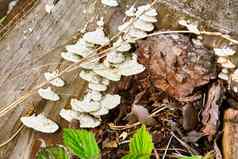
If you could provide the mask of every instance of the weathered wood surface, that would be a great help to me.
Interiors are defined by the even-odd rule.
[[[93,1],[71,0],[60,0],[50,15],[44,11],[45,1],[41,1],[35,9],[26,17],[19,22],[13,30],[9,33],[7,37],[0,42],[0,69],[0,94],[1,98],[0,103],[1,107],[3,107],[30,90],[44,80],[42,74],[45,70],[63,69],[67,64],[60,57],[60,51],[62,50],[61,46],[65,44],[78,31],[89,21],[96,12]],[[30,105],[33,104],[37,107],[38,112],[43,112],[52,119],[58,122],[64,124],[57,115],[60,109],[68,104],[69,96],[72,95],[76,96],[83,92],[82,91],[86,83],[75,79],[79,79],[76,72],[70,74],[66,74],[64,77],[69,84],[62,89],[57,89],[63,99],[59,102],[53,103],[42,100],[36,95],[21,105],[1,119],[0,126],[0,140],[1,142],[7,139],[16,129],[19,117],[26,108],[26,103]],[[38,138],[42,138],[46,139],[47,143],[55,143],[60,136],[60,133],[52,135],[43,136],[39,133],[33,132],[29,129],[24,129],[18,138],[0,150],[0,158],[4,159],[9,158],[15,159],[26,158],[34,158],[34,152],[32,152],[32,146],[37,150],[37,144],[34,144]],[[38,67],[47,64],[55,64],[44,68],[33,70]],[[86,13],[82,13],[85,9]],[[53,50],[56,48],[61,48],[59,49]]]
[[[94,18],[98,15],[106,17],[107,31],[111,33],[116,33],[116,28],[122,17],[122,13],[119,8],[112,9],[102,6],[99,1],[87,0],[60,0],[55,7],[50,15],[44,11],[44,7],[46,2],[42,0],[24,19],[22,19],[0,43],[0,106],[2,108],[33,88],[44,80],[42,74],[45,70],[63,69],[68,63],[64,62],[60,57],[60,53],[64,44],[69,41],[76,32],[83,28],[86,23]],[[172,28],[177,25],[176,20],[184,15],[183,13],[188,13],[195,16],[195,17],[223,30],[230,31],[237,34],[237,22],[238,18],[236,17],[237,5],[232,6],[229,4],[237,4],[238,0],[220,0],[215,3],[208,4],[212,7],[207,7],[207,0],[197,1],[189,1],[189,4],[185,4],[183,0],[161,0],[157,7],[161,9],[160,26],[164,26]],[[78,80],[77,71],[71,73],[65,74],[64,79],[66,79],[68,84],[66,87],[57,90],[63,99],[59,102],[53,103],[42,100],[36,95],[35,95],[2,118],[0,124],[0,142],[5,141],[14,132],[19,124],[18,120],[20,116],[30,105],[34,104],[38,112],[43,112],[52,119],[58,122],[62,126],[67,126],[65,122],[59,118],[58,113],[62,107],[67,107],[69,102],[70,96],[80,96],[86,84],[82,81]],[[61,137],[61,133],[50,135],[44,135],[34,132],[29,129],[24,129],[16,139],[5,147],[0,149],[0,159],[25,159],[34,158],[35,152],[39,146],[38,138],[42,138],[46,140],[48,144],[56,143]],[[132,3],[133,1],[122,0],[121,3],[121,9],[125,9],[126,4]],[[226,9],[230,11],[229,15],[234,16],[228,19],[222,16]],[[39,69],[33,69],[46,64],[56,64]],[[209,16],[211,12],[213,16]],[[138,2],[145,2],[142,0]],[[202,7],[206,9],[201,10]]]

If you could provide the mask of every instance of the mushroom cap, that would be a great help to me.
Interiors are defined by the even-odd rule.
[[[232,80],[236,82],[238,82],[238,69],[236,69],[231,75]]]
[[[139,18],[140,20],[151,23],[154,23],[158,21],[156,17],[152,16],[150,16],[143,14],[145,15],[141,15]]]
[[[145,38],[147,35],[147,33],[139,29],[133,28],[132,28],[128,31],[128,35],[131,37],[140,38]]]
[[[100,101],[102,98],[102,94],[98,91],[93,90],[89,90],[87,96],[86,94],[87,98],[89,98],[95,101]]]
[[[235,54],[236,52],[236,51],[228,47],[224,47],[226,48],[215,48],[213,49],[216,55],[219,56],[231,56]]]
[[[128,32],[128,31],[133,23],[132,22],[134,21],[130,20],[128,21],[127,21],[124,23],[118,26],[118,30],[121,32],[125,32],[124,33]]]
[[[152,9],[150,5],[141,5],[143,6],[139,6],[137,9],[136,16],[138,16],[138,17],[142,15],[153,16],[157,16],[158,13],[157,12],[153,7]]]
[[[97,31],[89,32],[85,33],[83,37],[83,38],[86,42],[98,45],[104,45],[108,43],[109,42],[109,38],[106,37],[104,32],[103,31],[103,30],[98,28],[98,29],[95,30]]]
[[[128,60],[123,63],[119,65],[119,70],[121,74],[125,76],[129,76],[141,73],[142,72],[146,69],[145,68],[142,64],[140,64],[135,60]]]
[[[113,64],[118,64],[122,63],[125,59],[124,55],[121,53],[119,53],[115,51],[112,51],[108,53],[106,59],[107,61]]]
[[[101,2],[105,5],[109,6],[110,7],[115,7],[119,5],[120,4],[116,1],[118,0],[101,0]]]
[[[113,42],[113,46],[116,47],[116,51],[121,52],[126,52],[130,50],[131,49],[131,45],[126,41],[122,40],[121,36],[114,44]]]
[[[109,110],[114,108],[118,106],[119,105],[121,101],[121,97],[118,95],[116,95],[106,94],[102,100],[101,101],[101,106],[105,107],[103,108],[109,109]]]
[[[81,68],[90,70],[97,66],[98,64],[98,59],[94,59],[96,60],[82,62],[80,65]]]
[[[94,72],[103,77],[109,80],[114,81],[119,81],[121,79],[121,75],[117,69],[114,69],[108,68],[102,64],[99,65],[93,69]]]
[[[220,79],[228,81],[229,79],[229,78],[228,74],[226,74],[222,72],[221,71],[218,75],[218,79],[219,77]]]
[[[217,63],[222,64],[220,65],[224,68],[231,69],[237,67],[227,58],[223,57],[219,57],[217,60]]]
[[[137,20],[133,23],[133,26],[137,29],[139,29],[143,31],[149,32],[153,30],[154,29],[154,25],[151,23],[143,21],[139,19]]]
[[[90,82],[88,85],[89,88],[96,91],[106,91],[107,90],[107,86],[106,85],[93,83]]]
[[[82,70],[79,75],[80,77],[81,78],[89,82],[98,84],[101,80],[101,77],[94,72],[92,71],[88,71]]]
[[[77,55],[71,52],[62,52],[61,55],[62,58],[68,61],[77,63],[78,62],[82,59]]]
[[[61,98],[53,91],[52,91],[51,87],[49,87],[45,89],[44,88],[40,88],[38,91],[38,94],[44,99],[52,101],[57,101]]]
[[[79,120],[80,113],[76,111],[69,109],[61,109],[60,113],[59,114],[62,118],[69,122],[70,122],[75,119],[78,120]]]
[[[80,123],[80,128],[94,128],[100,125],[101,123],[102,122],[98,119],[87,114],[81,114],[79,119]]]
[[[94,52],[94,49],[92,48],[90,48],[81,43],[77,43],[73,45],[68,45],[66,46],[66,50],[69,52],[71,52],[75,54],[79,55],[83,57],[87,57],[90,53]]]
[[[47,81],[49,81],[49,83],[50,83],[54,86],[59,87],[63,87],[65,83],[61,78],[59,78],[57,73],[55,72],[50,73],[52,72],[47,72],[45,73],[44,74],[44,75]]]
[[[135,5],[131,6],[127,11],[126,9],[125,13],[128,17],[132,17],[135,16],[136,10],[137,9],[133,6]]]
[[[102,78],[101,83],[107,86],[111,83],[110,82],[108,79]]]
[[[185,20],[179,20],[178,23],[183,26],[184,26],[190,31],[195,33],[196,34],[200,34],[200,32],[198,28],[198,24],[196,23],[192,23]]]
[[[97,117],[108,114],[109,112],[109,110],[103,106],[101,104],[101,108],[97,111],[89,113],[92,114],[92,115]]]
[[[37,115],[33,114],[32,116],[22,117],[20,118],[22,119],[20,119],[23,124],[28,127],[40,132],[47,133],[53,133],[57,131],[59,127],[55,122],[47,118],[43,115],[41,114]]]
[[[99,108],[100,110],[100,103],[95,101],[92,101],[85,99],[81,101],[76,99],[71,99],[71,105],[73,110],[83,113],[87,112],[88,114],[88,112],[97,111]]]

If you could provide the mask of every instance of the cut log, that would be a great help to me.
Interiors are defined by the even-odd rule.
[[[223,153],[224,159],[237,159],[238,157],[238,110],[231,108],[229,108],[229,109],[225,111],[224,116],[224,126],[223,142]]]

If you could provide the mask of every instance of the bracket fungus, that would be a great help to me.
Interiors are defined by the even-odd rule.
[[[80,78],[88,82],[88,87],[82,100],[71,99],[71,109],[62,109],[59,114],[63,118],[67,121],[70,122],[75,119],[79,121],[81,128],[93,128],[99,126],[101,123],[100,117],[109,113],[110,110],[120,105],[121,97],[117,94],[110,94],[106,92],[110,81],[120,81],[122,76],[129,76],[141,73],[145,70],[145,67],[137,62],[137,56],[135,52],[130,52],[132,47],[130,42],[134,43],[137,39],[147,37],[147,32],[151,32],[154,28],[153,23],[157,22],[156,18],[157,14],[156,10],[149,5],[144,5],[137,8],[133,7],[126,11],[126,14],[130,19],[118,27],[118,29],[122,34],[115,39],[115,42],[111,42],[104,32],[104,23],[102,17],[97,23],[97,28],[93,31],[87,32],[74,44],[70,44],[65,47],[66,51],[61,54],[62,58],[70,62],[78,63],[82,59],[92,55],[95,58],[88,60],[86,58],[84,62],[79,64],[81,70],[79,74]],[[60,78],[56,72],[50,73],[45,73],[45,77],[53,86],[60,87],[64,85],[64,81]],[[48,87],[47,89],[40,88],[38,91],[42,98],[54,101],[59,100],[59,96]],[[101,50],[99,47],[103,48],[105,46],[111,44],[112,46],[109,51],[105,51],[107,57],[100,59],[98,54]],[[117,6],[118,2],[115,0],[102,0],[102,3],[109,6]]]
[[[62,79],[58,77],[58,73],[55,71],[51,73],[49,72],[44,73],[44,75],[47,81],[49,81],[49,83],[56,87],[62,87],[66,84],[65,83]]]
[[[40,88],[38,91],[38,94],[44,99],[52,101],[57,101],[61,98],[53,91],[52,91],[51,87],[49,87],[45,89],[44,88]]]
[[[41,114],[37,115],[33,114],[32,116],[21,117],[21,119],[20,119],[22,123],[26,126],[35,130],[38,131],[45,133],[53,133],[57,131],[59,127],[55,122],[47,118],[43,115]]]
[[[116,0],[101,0],[102,3],[107,6],[111,7],[115,7],[119,5],[118,1]]]

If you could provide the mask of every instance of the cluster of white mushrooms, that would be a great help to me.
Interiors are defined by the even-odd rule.
[[[117,0],[101,0],[102,4],[103,4],[110,7],[117,7],[119,4]]]
[[[236,51],[232,49],[232,48],[228,46],[223,46],[225,47],[218,48],[214,48],[213,50],[215,54],[218,58],[217,59],[217,63],[222,67],[221,71],[218,75],[218,78],[227,81],[231,81],[238,82],[238,69],[236,65],[231,61],[232,57],[232,56],[236,54]],[[184,20],[180,20],[177,22],[181,25],[185,26],[189,31],[194,32],[194,33],[199,35],[200,33],[199,29],[198,28],[198,24],[196,23],[192,23],[189,21]],[[231,89],[236,93],[238,93],[238,87],[235,86]]]
[[[61,54],[62,58],[70,62],[79,63],[84,58],[95,56],[92,60],[84,62],[79,65],[81,69],[79,76],[82,79],[88,82],[88,88],[83,98],[79,100],[77,99],[71,99],[71,109],[62,109],[59,114],[64,119],[69,122],[73,120],[79,120],[81,128],[95,128],[101,124],[101,116],[108,114],[110,110],[116,107],[120,104],[121,98],[118,94],[113,95],[106,92],[111,80],[112,81],[119,81],[122,76],[129,76],[138,74],[144,71],[145,67],[137,62],[137,55],[129,50],[132,48],[131,43],[135,43],[137,39],[140,39],[146,37],[147,33],[153,31],[154,27],[153,23],[157,22],[156,18],[157,14],[156,10],[149,5],[144,5],[137,8],[133,7],[126,11],[126,14],[129,20],[118,27],[118,30],[123,34],[113,43],[111,48],[106,53],[106,57],[100,62],[97,48],[110,44],[110,40],[105,34],[103,29],[104,23],[102,18],[98,21],[96,30],[91,32],[87,32],[74,44],[66,46],[66,51]],[[37,115],[33,114],[32,116],[26,117],[22,117],[21,120],[26,126],[45,133],[53,133],[58,130],[58,125],[54,122],[41,114]],[[51,73],[47,71],[44,75],[47,81],[52,85],[56,87],[63,87],[66,83],[59,76],[58,72],[56,71]],[[52,101],[56,101],[60,100],[60,96],[53,91],[50,86],[49,88],[40,88],[37,93],[44,99]],[[105,3],[109,1],[104,0]]]
[[[237,52],[229,47],[224,47],[222,48],[214,48],[214,51],[217,56],[218,56],[217,63],[219,63],[221,65],[222,69],[220,73],[218,75],[219,78],[226,81],[233,81],[238,82],[238,69],[237,69],[235,64],[232,63],[231,58],[231,57]],[[234,87],[232,88],[235,93],[238,93],[238,88],[236,87]]]

